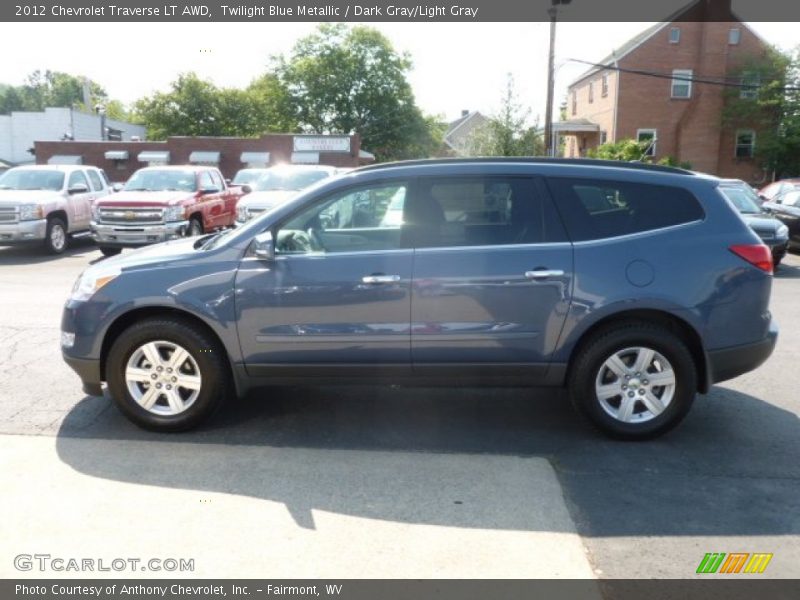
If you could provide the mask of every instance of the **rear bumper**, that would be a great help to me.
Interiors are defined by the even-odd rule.
[[[770,323],[768,332],[764,339],[757,342],[733,347],[715,350],[707,352],[709,383],[713,384],[728,380],[755,369],[764,363],[771,355],[776,345],[778,334],[777,324],[773,319]]]
[[[177,239],[183,236],[189,225],[189,221],[178,221],[155,225],[111,225],[98,223],[93,221],[91,225],[92,236],[98,245],[114,247],[135,247]]]
[[[44,240],[46,236],[47,221],[43,219],[38,220],[24,221],[0,225],[0,245],[24,243],[35,242]]]

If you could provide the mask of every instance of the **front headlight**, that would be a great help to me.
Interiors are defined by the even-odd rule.
[[[167,222],[184,220],[184,206],[170,206],[165,209],[164,214],[165,221]]]
[[[776,230],[776,237],[780,238],[787,237],[788,237],[789,230],[787,226],[785,224],[781,224]]]
[[[248,220],[248,214],[247,207],[245,206],[241,206],[237,207],[237,220],[243,222]]]
[[[100,265],[88,269],[78,277],[74,285],[70,296],[70,300],[81,301],[86,301],[105,285],[117,277],[122,270],[118,267],[108,267],[104,268]]]
[[[20,221],[33,220],[38,220],[44,218],[44,215],[42,206],[37,204],[24,204],[20,206]]]

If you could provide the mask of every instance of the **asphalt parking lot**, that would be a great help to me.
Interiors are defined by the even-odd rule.
[[[719,386],[697,400],[686,422],[665,437],[646,443],[613,442],[585,427],[559,392],[510,389],[410,389],[360,386],[319,389],[281,388],[265,390],[232,404],[201,431],[169,436],[148,433],[131,426],[105,398],[83,395],[78,378],[61,362],[58,344],[61,307],[78,273],[102,254],[87,240],[56,259],[30,248],[0,248],[0,485],[8,492],[6,518],[0,526],[5,548],[0,555],[0,575],[14,577],[13,554],[29,551],[76,555],[75,535],[83,536],[80,550],[92,556],[197,556],[199,577],[513,577],[692,578],[705,552],[767,552],[775,555],[762,577],[800,578],[800,395],[797,391],[800,322],[800,256],[789,255],[775,277],[772,306],[782,330],[776,352],[761,369]]]

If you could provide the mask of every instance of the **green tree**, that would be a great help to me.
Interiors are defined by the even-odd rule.
[[[221,88],[191,72],[180,75],[167,92],[159,92],[139,100],[134,105],[135,119],[147,127],[150,139],[160,140],[172,135],[195,136],[255,136],[272,131],[290,131],[294,128],[291,116],[287,116],[285,93],[273,76],[266,75],[257,79],[245,89]]]
[[[294,119],[302,130],[311,133],[358,133],[362,139],[362,146],[375,154],[378,160],[410,158],[431,155],[440,141],[430,119],[426,118],[417,106],[407,76],[411,66],[410,56],[395,51],[388,39],[375,29],[363,26],[350,28],[342,24],[322,24],[315,32],[298,41],[288,56],[273,57],[274,71],[287,93]]]
[[[623,139],[617,142],[608,142],[590,150],[586,154],[591,158],[632,162],[641,162],[652,163],[651,158],[645,155],[648,146],[648,142],[640,142],[630,139]],[[658,160],[656,164],[667,166],[672,166],[687,169],[691,169],[691,163],[684,161],[677,161],[673,156],[667,156]]]
[[[741,67],[733,77],[733,82],[747,87],[729,87],[726,92],[726,104],[723,113],[723,124],[730,129],[752,129],[756,131],[755,158],[764,168],[780,177],[800,174],[800,51],[796,50],[789,55],[771,49],[762,57],[750,60]]]
[[[466,153],[472,156],[532,156],[544,154],[544,142],[538,131],[538,125],[529,126],[530,116],[530,109],[522,107],[516,93],[513,77],[509,73],[502,97],[499,111],[488,119],[486,123],[476,128],[471,134],[467,142]]]

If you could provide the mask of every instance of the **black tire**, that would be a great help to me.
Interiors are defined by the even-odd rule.
[[[697,370],[691,352],[681,338],[662,326],[645,322],[628,322],[598,332],[583,345],[571,366],[568,384],[570,398],[576,409],[598,429],[613,438],[629,440],[642,440],[654,438],[667,432],[679,424],[691,408],[697,389]],[[672,399],[659,415],[653,417],[638,395],[631,400],[635,407],[631,416],[634,421],[624,422],[608,413],[598,396],[595,385],[602,373],[609,374],[604,365],[613,355],[626,349],[638,347],[653,349],[668,361],[674,373],[675,383]],[[629,383],[627,394],[631,393],[635,385],[618,378],[621,383]],[[653,394],[665,394],[665,388],[653,388]],[[621,411],[621,403],[626,399],[620,395],[617,408]],[[634,377],[637,392],[641,382]],[[606,404],[613,404],[616,399],[610,398]],[[642,418],[643,422],[635,422],[636,417]]]
[[[119,255],[122,250],[121,248],[117,247],[104,246],[100,246],[99,249],[104,256],[109,257]]]
[[[228,391],[230,378],[229,367],[225,351],[205,329],[188,320],[170,317],[148,319],[129,327],[115,340],[109,352],[106,363],[106,376],[110,393],[119,409],[133,422],[144,429],[160,432],[184,431],[195,427],[208,418],[224,403]],[[126,384],[125,374],[128,361],[141,346],[153,341],[158,341],[177,344],[186,350],[197,366],[202,382],[196,399],[182,412],[172,415],[156,414],[140,405],[132,396]],[[165,397],[158,400],[162,406],[168,403]]]
[[[56,255],[61,254],[67,249],[69,237],[67,231],[67,227],[65,221],[60,217],[50,217],[47,222],[44,244],[45,250],[50,254]]]
[[[190,220],[187,231],[187,237],[194,237],[202,235],[204,232],[203,224],[200,218],[194,215]]]

